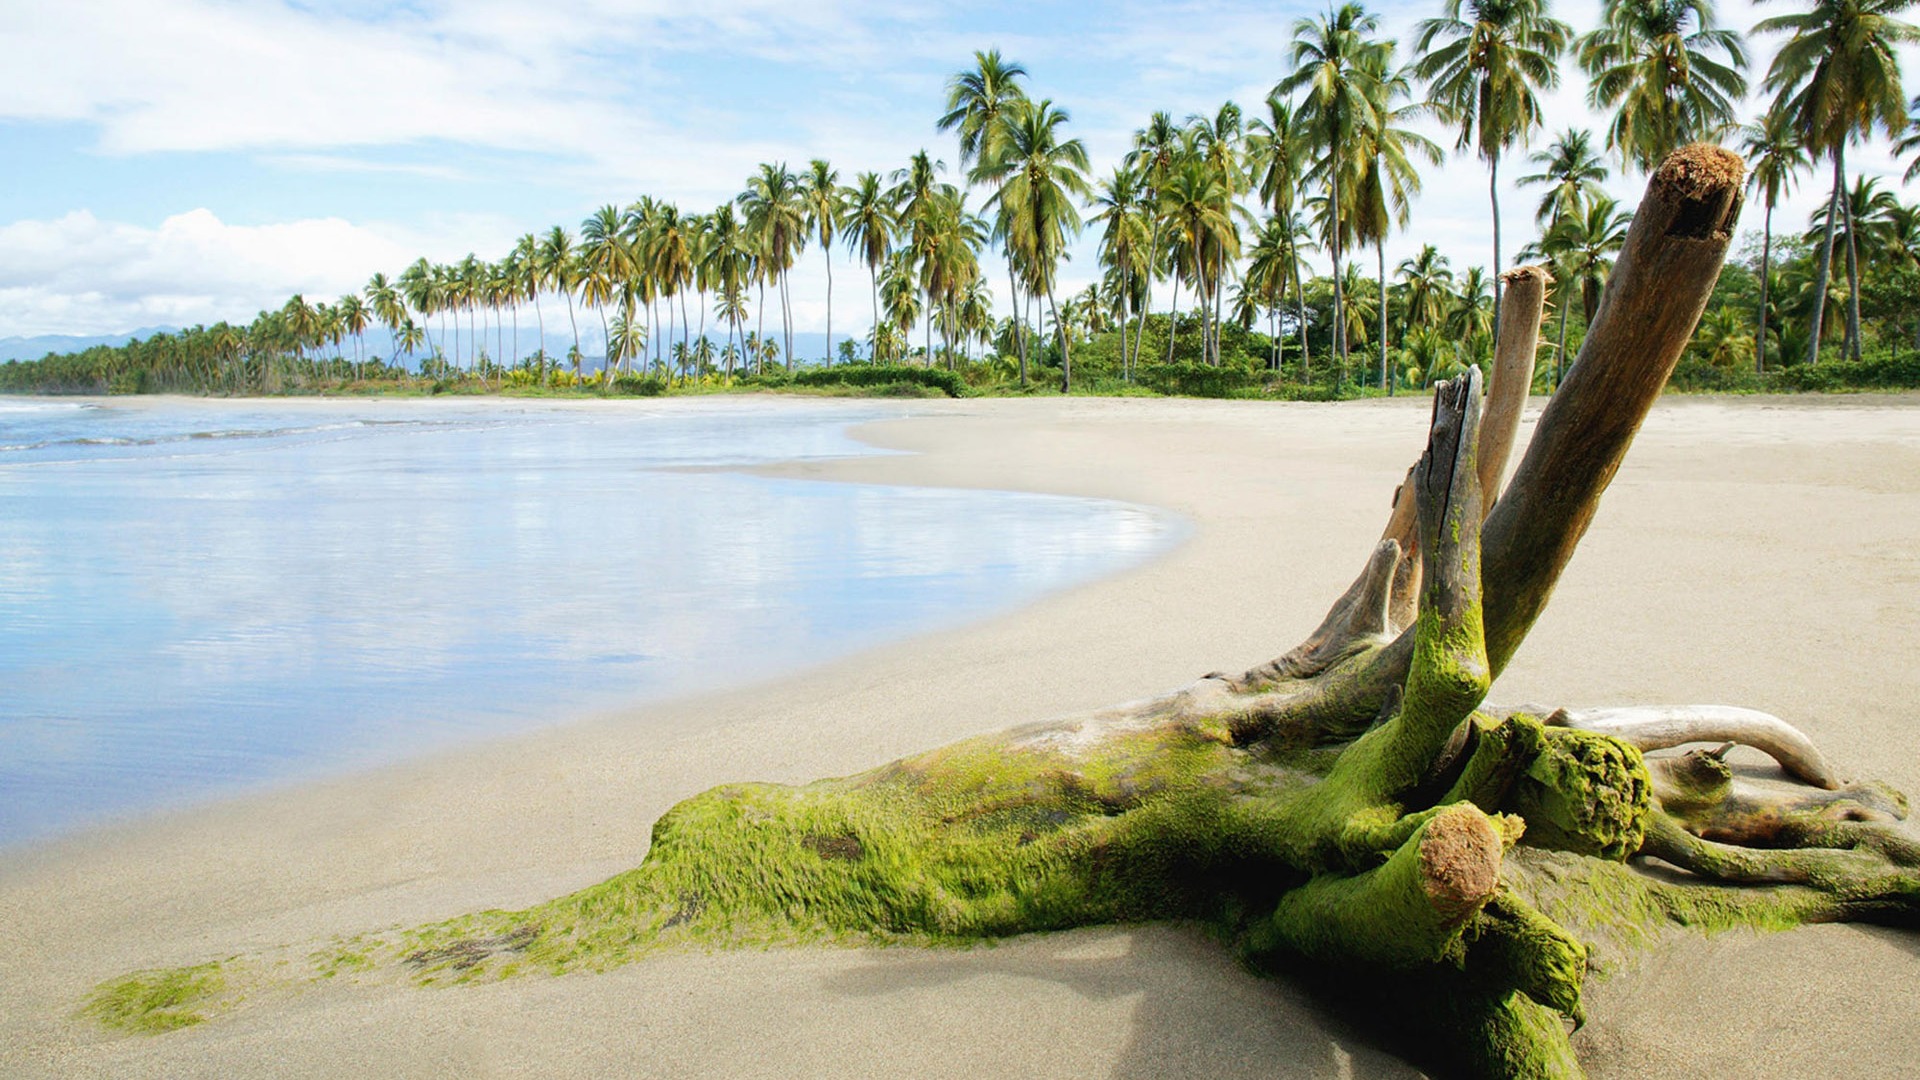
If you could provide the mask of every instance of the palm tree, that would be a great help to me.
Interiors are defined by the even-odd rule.
[[[824,159],[813,159],[802,183],[802,195],[810,228],[817,235],[827,270],[827,292],[826,325],[828,364],[832,362],[832,285],[831,256],[832,244],[842,225],[845,211],[842,190],[838,184],[839,176]]]
[[[545,386],[547,379],[547,358],[544,335],[544,318],[540,303],[540,294],[544,291],[545,275],[540,241],[529,232],[518,239],[514,250],[515,264],[519,271],[518,291],[520,296],[534,302],[539,331],[540,383]]]
[[[1596,110],[1613,112],[1607,143],[1629,164],[1648,173],[1673,150],[1691,141],[1716,137],[1735,125],[1735,107],[1746,95],[1746,54],[1738,33],[1716,27],[1711,0],[1606,0],[1602,24],[1578,40],[1579,62],[1590,78],[1588,102]]]
[[[881,323],[879,272],[891,253],[893,236],[897,221],[894,204],[879,175],[873,172],[863,172],[857,177],[855,185],[844,193],[845,216],[843,234],[850,248],[869,267],[873,309],[873,324],[877,326]],[[869,350],[870,363],[878,363],[878,350]]]
[[[582,277],[580,284],[582,301],[598,311],[603,331],[603,341],[608,343],[604,362],[609,375],[613,360],[606,308],[614,299],[620,282],[628,275],[632,260],[622,236],[623,225],[619,207],[610,204],[603,206],[582,222],[580,258]]]
[[[1142,179],[1135,169],[1123,164],[1115,167],[1109,178],[1101,181],[1090,208],[1099,208],[1092,220],[1104,224],[1099,246],[1101,261],[1119,279],[1116,295],[1121,305],[1120,329],[1123,376],[1130,377],[1127,335],[1128,320],[1126,308],[1136,294],[1136,285],[1149,270],[1148,261],[1151,229],[1147,221]]]
[[[1256,237],[1240,287],[1239,297],[1241,309],[1250,315],[1255,304],[1267,311],[1269,319],[1269,334],[1272,344],[1269,367],[1277,372],[1281,367],[1281,349],[1277,323],[1279,310],[1285,306],[1286,296],[1297,262],[1294,240],[1288,229],[1286,219],[1271,215],[1263,223]]]
[[[365,287],[364,294],[374,316],[389,329],[391,348],[389,361],[397,364],[400,351],[397,332],[406,320],[406,310],[399,291],[388,279],[384,273],[375,273]]]
[[[1787,116],[1809,155],[1828,153],[1834,168],[1822,254],[1816,261],[1815,296],[1824,296],[1833,255],[1834,230],[1844,191],[1844,153],[1847,144],[1881,126],[1890,135],[1905,128],[1907,120],[1897,45],[1920,40],[1920,29],[1893,17],[1911,6],[1916,0],[1813,0],[1809,11],[1765,19],[1754,26],[1755,32],[1791,34],[1772,61],[1763,86],[1776,94],[1770,110]],[[1857,251],[1848,251],[1849,294],[1847,337],[1849,354],[1857,360],[1859,347]],[[1817,360],[1824,304],[1813,305],[1808,362]]]
[[[1010,110],[1000,159],[989,173],[1005,177],[988,205],[999,204],[1007,247],[1025,269],[1028,292],[1045,295],[1058,329],[1058,311],[1053,292],[1058,261],[1065,256],[1067,243],[1080,231],[1081,221],[1075,202],[1091,194],[1086,175],[1089,168],[1086,150],[1078,138],[1061,140],[1059,129],[1069,121],[1069,114],[1046,100],[1035,103],[1019,101]],[[1061,327],[1063,394],[1071,389],[1071,345]]]
[[[557,224],[547,234],[538,253],[542,282],[547,287],[559,291],[566,297],[573,342],[571,353],[575,377],[580,375],[580,355],[579,338],[573,305],[573,292],[579,280],[579,271],[572,236]]]
[[[1904,174],[1903,181],[1910,182],[1920,176],[1920,97],[1916,97],[1909,106],[1911,116],[1906,134],[1895,145],[1896,154],[1914,153],[1916,157]]]
[[[975,53],[974,68],[957,73],[948,80],[947,108],[937,122],[938,131],[958,130],[961,169],[968,170],[968,183],[997,183],[1002,177],[989,175],[999,161],[1007,123],[1015,104],[1026,99],[1019,82],[1027,76],[1027,70],[1017,62],[1007,62],[997,49]],[[1019,302],[1012,252],[1007,253],[1011,305],[1017,315]],[[1022,341],[1023,383],[1025,347]]]
[[[1185,157],[1179,163],[1161,193],[1159,211],[1166,223],[1167,253],[1174,280],[1174,291],[1169,323],[1167,363],[1172,361],[1177,325],[1180,282],[1193,283],[1197,295],[1204,289],[1202,280],[1214,250],[1231,246],[1237,251],[1237,233],[1226,209],[1231,199],[1220,176],[1197,157]],[[1205,304],[1203,296],[1196,306]]]
[[[1526,252],[1526,257],[1544,258],[1553,264],[1563,296],[1578,291],[1583,312],[1583,325],[1591,326],[1615,257],[1623,246],[1632,215],[1618,209],[1617,201],[1602,197],[1591,201],[1580,214],[1561,217],[1542,237],[1539,243]],[[1569,301],[1560,298],[1560,330],[1552,385],[1559,386],[1565,375],[1564,359]]]
[[[343,296],[334,308],[339,314],[341,330],[345,335],[353,337],[356,346],[354,367],[356,380],[362,377],[362,336],[371,322],[372,312],[363,302],[359,295],[350,293]]]
[[[1228,100],[1212,117],[1196,114],[1188,117],[1187,125],[1196,155],[1221,181],[1227,202],[1227,214],[1231,225],[1239,209],[1233,200],[1246,189],[1246,178],[1239,151],[1243,125],[1242,111],[1236,103]],[[1203,352],[1216,367],[1219,362],[1219,325],[1224,299],[1224,281],[1230,256],[1226,244],[1215,244],[1206,256],[1200,276],[1210,301],[1203,317]],[[1237,226],[1231,231],[1233,256],[1238,254],[1239,238]]]
[[[425,258],[419,258],[399,276],[399,290],[412,310],[420,315],[423,322],[429,320],[435,311],[435,293],[433,268]],[[429,352],[438,353],[429,335],[423,328],[422,332]]]
[[[1021,64],[1004,60],[997,48],[985,52],[975,51],[975,67],[949,77],[946,110],[937,122],[937,129],[944,132],[957,129],[960,147],[960,161],[963,168],[978,160],[990,160],[996,156],[997,143],[1004,133],[1003,123],[1013,103],[1026,97],[1018,82],[1029,74]]]
[[[1448,0],[1444,18],[1423,20],[1419,25],[1415,74],[1429,83],[1429,95],[1441,116],[1458,127],[1457,149],[1472,148],[1489,166],[1489,195],[1492,209],[1494,304],[1497,311],[1502,291],[1499,278],[1502,271],[1498,170],[1501,154],[1542,123],[1537,91],[1553,89],[1558,83],[1557,61],[1571,37],[1571,27],[1549,15],[1548,0]]]
[[[1304,291],[1300,284],[1298,237],[1292,228],[1295,200],[1304,183],[1312,148],[1308,132],[1292,105],[1276,88],[1266,96],[1267,116],[1254,118],[1250,125],[1249,160],[1264,205],[1270,210],[1272,221],[1280,223],[1278,234],[1290,260],[1287,270],[1295,285],[1297,305],[1296,309],[1303,377],[1311,375]]]
[[[1579,213],[1588,201],[1604,195],[1603,184],[1608,175],[1608,169],[1591,147],[1591,135],[1587,131],[1569,128],[1553,141],[1546,150],[1532,154],[1529,159],[1542,170],[1516,181],[1523,186],[1542,184],[1549,185],[1536,212],[1536,222],[1548,228],[1557,218]]]
[[[1151,307],[1151,284],[1162,262],[1160,241],[1162,218],[1158,211],[1163,190],[1170,179],[1181,149],[1182,134],[1167,112],[1158,111],[1153,113],[1147,126],[1134,133],[1132,146],[1125,159],[1125,165],[1140,170],[1145,187],[1144,198],[1151,215],[1149,244],[1146,257],[1148,266],[1146,298],[1143,302],[1143,311]],[[1136,337],[1132,366],[1137,366],[1145,325],[1144,315],[1140,332]],[[1170,317],[1169,337],[1172,333],[1172,322]],[[1024,355],[1023,351],[1023,384],[1024,380]]]
[[[1401,261],[1396,271],[1403,284],[1406,315],[1410,331],[1418,327],[1438,327],[1444,318],[1452,295],[1453,278],[1448,259],[1431,244],[1425,244],[1417,256]]]
[[[748,181],[747,189],[736,200],[745,212],[749,231],[753,233],[758,244],[763,276],[775,284],[781,298],[786,368],[791,371],[793,360],[791,309],[786,276],[806,243],[807,225],[805,206],[798,178],[782,164],[761,164],[759,173]]]
[[[1344,209],[1350,204],[1343,186],[1348,182],[1352,161],[1348,154],[1366,127],[1374,122],[1375,78],[1382,65],[1368,62],[1369,55],[1379,47],[1369,39],[1378,28],[1378,19],[1351,1],[1317,19],[1302,18],[1295,23],[1291,55],[1295,70],[1277,85],[1276,92],[1284,94],[1305,90],[1300,119],[1310,135],[1318,159],[1311,173],[1327,184],[1325,237],[1333,264],[1334,314],[1333,347],[1338,363],[1337,378],[1344,381],[1347,356],[1344,292],[1341,258],[1345,228]]]
[[[1742,128],[1743,148],[1749,160],[1749,183],[1761,193],[1764,204],[1762,260],[1760,265],[1758,302],[1756,306],[1755,367],[1757,372],[1764,372],[1767,335],[1768,290],[1771,273],[1771,223],[1774,209],[1779,199],[1792,185],[1798,173],[1810,167],[1810,162],[1787,113],[1770,110],[1757,121]]]
[[[1420,191],[1420,176],[1411,156],[1425,157],[1429,164],[1437,165],[1445,158],[1438,145],[1401,125],[1428,111],[1424,102],[1397,106],[1395,101],[1412,96],[1406,73],[1391,68],[1395,43],[1389,40],[1367,54],[1366,63],[1379,66],[1367,88],[1372,97],[1372,122],[1361,128],[1362,141],[1355,158],[1357,170],[1353,186],[1355,242],[1372,242],[1376,248],[1379,292],[1379,354],[1381,387],[1391,394],[1394,388],[1389,378],[1387,276],[1383,242],[1394,224],[1403,227],[1409,222],[1411,200]]]

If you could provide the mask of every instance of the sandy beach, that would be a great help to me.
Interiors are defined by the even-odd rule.
[[[785,465],[779,473],[808,479],[1011,489],[1112,498],[1164,508],[1192,523],[1187,540],[1159,560],[990,621],[890,645],[794,677],[607,715],[376,771],[174,813],[0,857],[0,1076],[488,1075],[1066,1077],[1387,1077],[1413,1074],[1284,983],[1254,979],[1193,929],[1158,926],[1094,929],[962,951],[817,948],[663,956],[613,971],[440,990],[337,984],[246,1004],[214,1022],[156,1037],[115,1037],[72,1017],[87,988],[110,976],[535,902],[591,884],[640,861],[654,820],[677,801],[726,780],[800,781],[853,772],[983,731],[1120,701],[1271,659],[1305,636],[1363,563],[1399,479],[1425,442],[1425,399],[1319,404],[1053,398],[915,403],[916,417],[859,428],[861,439],[911,454]],[[1847,777],[1875,777],[1920,796],[1919,641],[1920,395],[1787,399],[1666,398],[1655,408],[1546,614],[1493,691],[1493,701],[1570,705],[1716,702],[1766,709],[1801,725]],[[1575,1042],[1594,1076],[1909,1076],[1920,1054],[1920,933],[1833,925],[1780,934],[1691,939],[1642,965],[1589,980],[1589,1023]]]

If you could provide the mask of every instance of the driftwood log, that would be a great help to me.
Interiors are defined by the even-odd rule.
[[[1675,929],[1868,918],[1911,920],[1920,910],[1920,846],[1897,828],[1904,799],[1880,785],[1843,786],[1806,737],[1774,716],[1722,706],[1585,710],[1491,707],[1483,697],[1532,627],[1696,324],[1721,267],[1741,204],[1742,164],[1723,149],[1693,145],[1674,154],[1653,175],[1584,346],[1504,489],[1501,484],[1530,384],[1548,275],[1530,267],[1506,275],[1499,352],[1487,389],[1477,370],[1437,388],[1427,449],[1400,487],[1386,530],[1358,578],[1305,643],[1241,675],[1212,674],[1165,696],[962,742],[854,776],[797,787],[726,785],[680,804],[658,821],[646,861],[624,875],[524,912],[490,912],[312,954],[335,969],[386,968],[425,983],[612,966],[666,945],[805,940],[962,940],[1127,920],[1198,919],[1258,968],[1291,973],[1346,1008],[1420,1065],[1446,1075],[1561,1078],[1581,1074],[1567,1032],[1583,1021],[1582,988],[1594,958],[1645,947]],[[1765,750],[1797,781],[1789,795],[1741,784],[1721,758],[1735,742]],[[102,987],[95,1002],[127,1001],[168,976],[151,972]],[[1715,744],[1678,757],[1642,753],[1691,743]]]

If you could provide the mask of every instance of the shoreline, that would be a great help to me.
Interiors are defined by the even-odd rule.
[[[108,1038],[65,1015],[93,981],[126,972],[547,899],[638,863],[654,818],[680,798],[728,780],[802,781],[855,771],[975,733],[1156,692],[1214,669],[1250,668],[1302,638],[1363,562],[1397,480],[1425,442],[1425,396],[1323,405],[1083,398],[914,401],[914,418],[857,426],[854,436],[904,454],[787,463],[755,470],[798,478],[993,488],[1116,499],[1166,510],[1193,522],[1187,541],[1147,562],[980,622],[867,651],[797,675],[589,719],[419,761],[89,834],[0,866],[0,1072],[15,1075],[629,1071],[649,1075],[777,1075],[915,1071],[928,1075],[1267,1074],[1291,1064],[1302,1074],[1406,1075],[1407,1069],[1329,1020],[1291,986],[1252,979],[1190,930],[1162,927],[1092,929],[957,953],[856,949],[669,955],[608,973],[440,991],[380,986],[323,987],[156,1039]],[[1662,398],[1540,625],[1495,689],[1495,700],[1573,704],[1711,700],[1775,711],[1805,726],[1844,772],[1878,777],[1920,796],[1920,741],[1904,714],[1920,687],[1904,662],[1920,621],[1920,563],[1907,539],[1920,524],[1920,396],[1850,396],[1843,400]],[[1895,1074],[1919,1055],[1920,953],[1909,934],[1828,926],[1774,937],[1689,942],[1646,972],[1620,972],[1596,986],[1581,1046],[1595,1075],[1795,1074],[1844,1054],[1857,1075]],[[1859,970],[1889,973],[1864,987]]]

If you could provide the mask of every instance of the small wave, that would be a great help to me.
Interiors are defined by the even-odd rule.
[[[0,414],[71,412],[98,409],[102,406],[94,403],[70,402],[44,402],[0,401]]]

